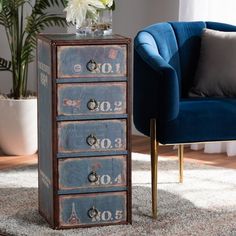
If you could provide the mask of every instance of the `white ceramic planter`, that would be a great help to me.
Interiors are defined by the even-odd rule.
[[[29,155],[34,154],[37,150],[37,98],[33,99],[24,99],[20,100],[8,99],[0,99],[0,147],[5,154],[10,155]]]

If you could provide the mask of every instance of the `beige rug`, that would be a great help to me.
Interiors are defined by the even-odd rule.
[[[184,184],[178,184],[178,170],[177,161],[164,158],[161,158],[159,168],[159,215],[158,220],[152,220],[150,216],[151,212],[151,198],[149,162],[149,156],[140,154],[133,154],[133,224],[128,226],[124,225],[83,229],[56,231],[51,229],[38,213],[37,208],[37,167],[35,166],[0,172],[0,235],[54,236],[69,236],[86,235],[90,236],[97,235],[101,236],[112,235],[119,235],[123,236],[132,235],[137,236],[141,235],[176,236],[181,235],[221,236],[236,235],[236,172],[235,170],[185,163],[185,180]]]

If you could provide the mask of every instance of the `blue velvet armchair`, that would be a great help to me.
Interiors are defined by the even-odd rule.
[[[134,42],[134,122],[137,129],[144,134],[151,137],[151,161],[152,183],[152,214],[155,219],[157,216],[157,182],[158,144],[179,144],[179,159],[180,181],[183,182],[183,144],[188,143],[211,141],[236,140],[236,98],[188,98],[188,92],[193,84],[193,80],[198,63],[201,43],[201,35],[204,28],[223,31],[236,31],[236,27],[231,25],[214,22],[167,22],[152,25],[140,31],[137,35]]]

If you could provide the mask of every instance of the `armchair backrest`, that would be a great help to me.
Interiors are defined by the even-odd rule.
[[[180,89],[181,97],[186,97],[188,92],[191,87],[198,62],[201,42],[202,29],[206,28],[223,31],[236,31],[236,26],[231,25],[222,23],[212,22],[168,22],[164,23],[160,23],[154,24],[141,31],[146,32],[152,36],[155,41],[157,49],[159,53],[175,70],[178,76],[179,83]]]

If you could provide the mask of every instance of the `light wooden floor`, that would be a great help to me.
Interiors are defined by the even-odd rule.
[[[236,156],[232,157],[227,157],[226,154],[204,154],[203,151],[193,151],[188,148],[185,148],[184,155],[185,161],[188,161],[223,167],[236,169]],[[5,156],[0,153],[0,170],[12,168],[20,166],[25,166],[30,165],[37,164],[37,154],[30,156]],[[132,136],[132,151],[138,153],[149,154],[149,139],[145,137],[137,136]],[[159,151],[161,156],[166,157],[170,157],[177,158],[177,150],[173,150],[173,146],[161,146]]]

